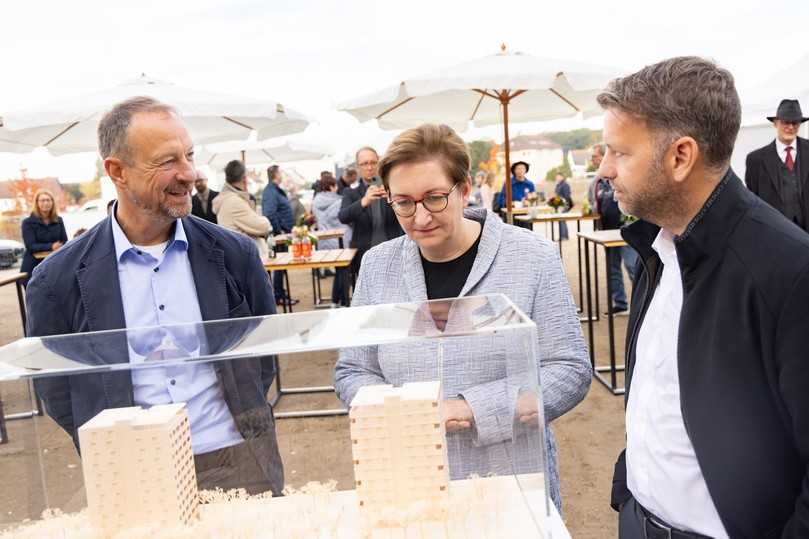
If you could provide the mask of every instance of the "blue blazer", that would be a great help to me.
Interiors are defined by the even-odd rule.
[[[274,234],[290,233],[294,224],[293,212],[288,198],[285,192],[270,180],[262,195],[262,214],[270,220]]]
[[[126,327],[118,275],[111,221],[107,218],[93,228],[51,255],[35,269],[27,288],[28,336],[43,336],[120,329]],[[276,312],[272,289],[255,246],[248,238],[190,215],[182,220],[189,245],[188,253],[203,321],[273,314]],[[112,368],[98,372],[38,379],[33,383],[47,413],[72,436],[78,448],[78,428],[105,408],[134,406],[130,371]],[[225,400],[243,437],[249,439],[268,434],[275,438],[272,411],[265,396],[274,378],[274,357],[217,361],[214,365],[223,388]],[[129,362],[126,338],[120,334],[101,334],[85,339],[70,339],[67,343],[57,340],[47,345],[52,350],[85,364],[104,365]],[[258,324],[254,321],[246,321],[237,328],[207,328],[208,353],[221,352],[240,340]]]

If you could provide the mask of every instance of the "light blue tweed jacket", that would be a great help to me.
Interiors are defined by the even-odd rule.
[[[536,344],[516,342],[504,336],[485,336],[446,340],[439,361],[438,342],[343,349],[335,368],[335,385],[338,396],[347,406],[361,386],[386,383],[398,386],[406,382],[441,379],[445,399],[460,395],[471,405],[475,418],[475,430],[447,435],[447,445],[451,478],[467,478],[472,472],[480,475],[534,472],[542,470],[536,452],[538,436],[513,421],[517,389],[512,381],[526,369],[515,366],[515,354],[522,363],[532,347],[538,357],[546,430],[550,494],[557,507],[561,507],[555,440],[548,424],[571,409],[583,399],[589,389],[592,373],[575,305],[554,244],[524,229],[505,224],[492,213],[482,209],[466,209],[466,216],[485,219],[476,259],[461,293],[465,296],[501,293],[506,295],[537,324]],[[365,253],[351,306],[427,300],[425,279],[417,244],[405,235],[378,245]]]

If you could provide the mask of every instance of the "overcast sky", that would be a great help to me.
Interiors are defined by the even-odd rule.
[[[0,113],[112,86],[143,72],[188,87],[275,100],[314,116],[319,124],[311,127],[313,142],[329,142],[340,158],[358,144],[369,142],[384,146],[391,136],[334,110],[336,103],[415,76],[496,52],[501,44],[527,53],[604,64],[632,70],[670,56],[688,54],[712,57],[733,71],[740,89],[752,87],[809,52],[806,28],[809,22],[809,2],[802,0],[760,0],[648,2],[635,0],[556,2],[536,0],[523,2],[414,0],[409,2],[308,0],[154,1],[121,2],[89,1],[2,2],[0,42]],[[93,166],[87,157],[54,159],[0,155],[0,179],[15,175],[22,162],[32,175],[57,174],[65,181],[92,178]],[[497,136],[498,129],[466,134]],[[514,132],[526,131],[515,125]]]

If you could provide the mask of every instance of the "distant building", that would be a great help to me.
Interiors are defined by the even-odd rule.
[[[350,408],[350,427],[359,512],[366,526],[373,525],[374,519],[391,509],[407,512],[412,505],[421,502],[446,515],[449,477],[444,425],[441,416],[440,382],[405,383],[400,389],[389,385],[363,386],[352,400]]]
[[[543,182],[547,173],[551,169],[560,165],[565,157],[563,147],[541,135],[520,135],[510,139],[510,162],[524,161],[531,165],[527,177],[536,183]],[[502,149],[497,156],[499,162],[503,165],[505,164],[505,154]]]
[[[575,149],[568,151],[568,159],[573,177],[576,178],[582,177],[586,174],[588,165],[590,164],[590,149]]]
[[[101,536],[108,537],[137,526],[156,525],[167,527],[191,523],[196,516],[198,502],[196,477],[188,417],[184,403],[153,406],[147,409],[136,407],[106,409],[79,428],[82,463],[90,519],[95,529]]]

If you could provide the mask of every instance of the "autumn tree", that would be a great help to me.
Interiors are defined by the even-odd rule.
[[[489,161],[491,149],[494,145],[493,142],[485,140],[476,140],[467,144],[470,156],[471,168],[471,173],[473,177],[480,169],[481,171],[480,165]]]

